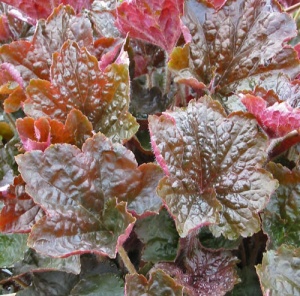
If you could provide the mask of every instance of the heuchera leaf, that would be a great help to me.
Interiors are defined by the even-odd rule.
[[[213,5],[216,9],[220,9],[226,2],[228,0],[207,0],[207,2]]]
[[[183,291],[183,287],[179,284],[162,270],[156,270],[150,274],[149,282],[143,275],[137,274],[132,274],[126,275],[125,282],[126,280],[125,291],[125,296],[134,296],[147,295],[148,296],[166,295],[166,293],[169,295],[182,296]]]
[[[216,237],[210,232],[208,227],[202,227],[199,232],[198,236],[202,247],[211,250],[234,250],[238,249],[242,241],[242,237],[240,237],[234,240],[229,240],[223,237],[223,236]]]
[[[276,248],[285,243],[296,247],[300,247],[300,172],[298,167],[291,171],[287,168],[279,164],[269,163],[267,168],[279,182],[279,187],[273,194],[266,208],[263,213],[262,218],[263,230],[269,235],[269,248]]]
[[[183,9],[183,0],[163,0],[151,1],[151,2],[143,0],[135,0],[131,1],[124,1],[117,9],[117,19],[116,26],[125,34],[129,33],[130,37],[139,39],[159,46],[164,49],[169,53],[170,53],[176,44],[181,34],[181,23],[180,19]]]
[[[195,296],[224,295],[234,287],[239,281],[235,267],[238,261],[237,258],[233,257],[230,252],[225,251],[211,252],[201,249],[201,245],[197,239],[192,242],[188,239],[183,239],[181,242],[182,251],[175,263],[159,263],[154,266],[154,270],[158,268],[163,270],[173,278],[176,282],[184,287],[184,295]]]
[[[116,142],[131,138],[139,128],[133,116],[128,111],[130,95],[129,88],[129,80],[128,65],[115,63],[107,67],[103,73],[99,68],[97,59],[93,56],[89,54],[85,48],[80,49],[76,42],[67,41],[63,46],[60,53],[53,54],[53,63],[51,67],[51,82],[44,80],[31,80],[30,84],[27,89],[30,100],[26,101],[24,105],[25,113],[35,118],[46,116],[62,121],[66,119],[68,112],[74,108],[79,110],[86,115],[93,125],[94,130],[100,131],[112,139]]]
[[[65,125],[59,121],[50,119],[45,117],[41,117],[35,120],[30,117],[26,117],[23,119],[16,119],[16,127],[23,145],[23,147],[26,151],[37,150],[43,151],[52,144],[59,143],[67,143],[74,144],[80,148],[87,138],[92,136],[92,124],[88,121],[87,117],[78,110],[74,109],[68,114]]]
[[[124,296],[124,283],[122,279],[114,274],[106,274],[94,275],[86,277],[79,281],[72,290],[69,296],[107,296],[111,295],[112,296]]]
[[[31,296],[52,295],[69,296],[72,289],[79,279],[80,276],[69,273],[58,271],[49,271],[47,272],[37,272],[33,274],[32,284],[27,288],[18,292],[18,296]]]
[[[66,40],[75,40],[80,46],[84,46],[90,49],[93,47],[93,39],[91,25],[89,21],[83,17],[76,17],[73,9],[69,6],[62,6],[62,5],[54,9],[54,10],[47,20],[40,20],[37,25],[32,41],[19,40],[3,46],[0,49],[0,60],[3,62],[9,63],[15,66],[20,73],[26,86],[32,78],[49,79],[50,69],[53,53],[59,51],[61,47]]]
[[[0,234],[0,247],[1,251],[0,256],[0,266],[3,267],[12,267],[14,263],[22,259],[23,259],[25,251],[27,250],[27,241],[28,235],[22,234]]]
[[[24,255],[24,259],[14,264],[14,275],[20,275],[31,272],[39,272],[52,271],[56,270],[57,271],[61,271],[75,274],[79,274],[81,272],[81,268],[80,255],[74,255],[67,258],[54,258],[42,255],[36,252],[32,249],[28,249],[28,250]]]
[[[142,259],[145,261],[157,262],[162,261],[171,261],[175,260],[177,253],[178,241],[179,237],[175,227],[173,219],[171,219],[167,211],[162,209],[158,215],[151,216],[141,219],[136,222],[135,231],[138,237],[145,245],[142,256]]]
[[[13,6],[17,8],[24,13],[29,16],[29,20],[33,25],[38,20],[42,18],[47,18],[51,14],[53,9],[61,4],[67,5],[68,4],[74,7],[74,8],[78,13],[84,8],[89,8],[91,4],[92,0],[82,0],[78,1],[70,0],[56,0],[52,1],[26,0],[5,0],[1,2],[3,2]]]
[[[258,80],[267,74],[283,72],[294,78],[299,72],[299,62],[292,48],[283,48],[283,44],[294,36],[296,31],[295,23],[288,14],[281,13],[281,8],[275,1],[243,0],[228,1],[218,12],[206,5],[204,1],[188,0],[185,4],[184,17],[183,21],[189,29],[193,40],[183,48],[175,49],[175,53],[171,55],[169,66],[176,74],[178,81],[190,85],[195,88],[206,88],[212,93],[230,94],[240,88],[245,89],[244,83],[250,79]]]
[[[39,252],[57,257],[61,257],[77,253],[85,253],[89,252],[102,253],[111,257],[115,256],[117,246],[123,243],[129,234],[135,220],[127,211],[124,201],[132,201],[139,197],[140,192],[139,188],[143,188],[144,170],[158,174],[155,164],[143,164],[143,169],[137,168],[137,164],[132,153],[120,144],[112,144],[103,134],[99,133],[92,138],[88,139],[82,148],[82,152],[74,146],[66,144],[59,144],[53,145],[46,149],[44,153],[40,151],[34,151],[28,152],[23,155],[18,155],[16,159],[22,176],[26,183],[26,190],[33,200],[45,210],[46,214],[32,229],[28,244]],[[158,179],[152,190],[152,196],[154,196]],[[116,203],[115,197],[122,202]]]
[[[5,190],[0,191],[0,199],[4,204],[0,214],[0,231],[4,233],[20,233],[29,232],[34,224],[38,220],[42,217],[43,213],[39,206],[34,203],[32,199],[25,191],[25,183],[20,176],[14,178],[13,184],[11,185]]]
[[[260,230],[260,220],[258,214],[265,206],[271,193],[276,189],[276,182],[267,171],[261,168],[265,158],[265,150],[267,146],[266,137],[257,129],[256,122],[250,115],[241,112],[232,114],[227,118],[225,112],[219,103],[212,100],[207,96],[197,101],[191,101],[186,109],[178,109],[173,112],[169,111],[164,113],[161,117],[149,116],[149,124],[152,146],[157,160],[167,175],[159,182],[158,193],[163,199],[169,211],[175,220],[177,229],[181,237],[185,237],[190,230],[210,224],[218,224],[210,227],[216,237],[222,234],[227,238],[234,239],[240,235],[248,236]]]
[[[244,104],[250,113],[254,115],[257,120],[259,124],[268,135],[271,138],[283,137],[292,131],[300,128],[300,109],[296,108],[292,108],[287,102],[275,103],[273,105],[269,106],[263,98],[249,94],[244,95],[240,95],[242,103]]]
[[[286,245],[282,245],[279,249],[275,250],[271,250],[266,252],[263,257],[262,264],[256,265],[256,270],[258,274],[263,292],[264,295],[300,295],[300,283],[299,279],[300,261],[300,248],[296,248]]]

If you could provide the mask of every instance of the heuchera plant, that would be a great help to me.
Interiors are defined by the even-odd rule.
[[[300,85],[299,34],[300,20],[297,1],[255,0],[95,0],[69,1],[4,0],[0,5],[0,294],[28,295],[102,295],[107,296],[174,295],[195,296],[228,295],[300,295]]]

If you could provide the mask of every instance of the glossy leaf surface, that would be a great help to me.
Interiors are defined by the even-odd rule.
[[[234,113],[227,118],[225,113],[220,104],[205,96],[197,102],[191,101],[186,110],[178,109],[173,112],[165,112],[161,117],[151,116],[149,124],[152,146],[158,162],[165,172],[167,176],[160,181],[158,188],[158,194],[162,197],[175,221],[177,229],[181,237],[185,237],[190,230],[212,223],[211,229],[216,236],[223,234],[226,238],[233,239],[240,235],[247,236],[259,230],[260,226],[258,212],[263,209],[268,200],[270,195],[276,187],[276,183],[268,173],[261,168],[265,158],[265,151],[267,144],[265,136],[257,129],[255,120],[249,115],[242,113]]]
[[[53,63],[51,67],[51,82],[44,80],[32,80],[27,90],[30,100],[26,101],[24,109],[27,114],[35,118],[43,116],[47,116],[62,121],[66,119],[68,112],[75,108],[79,110],[88,117],[96,131],[100,131],[112,139],[117,142],[130,138],[137,130],[138,126],[132,115],[128,113],[129,101],[129,76],[127,64],[113,64],[107,67],[104,72],[100,71],[97,59],[93,56],[84,48],[80,49],[77,43],[69,41],[64,44],[60,53],[55,53],[53,57]]]
[[[42,217],[43,213],[40,207],[34,203],[32,199],[25,191],[25,183],[20,176],[14,178],[13,184],[9,186],[7,190],[0,191],[0,199],[4,204],[0,214],[0,231],[4,233],[20,233],[29,232],[34,224]]]
[[[142,255],[142,259],[145,261],[157,262],[160,261],[171,261],[175,260],[177,253],[178,241],[179,237],[175,227],[174,222],[169,215],[166,210],[161,210],[158,215],[150,216],[140,220],[138,220],[135,227],[135,231],[138,237],[145,245]]]
[[[300,263],[300,249],[296,248],[286,245],[282,245],[279,249],[275,250],[271,250],[266,252],[263,257],[262,264],[255,266],[260,279],[261,287],[263,291],[264,295],[300,295],[300,281],[299,277]]]
[[[296,108],[292,108],[289,104],[285,102],[279,103],[274,103],[273,105],[269,106],[263,98],[255,96],[248,94],[244,95],[241,95],[241,101],[246,107],[250,113],[254,115],[260,125],[268,135],[269,137],[273,138],[282,137],[286,135],[292,131],[300,128],[300,109]]]
[[[271,197],[270,201],[264,211],[262,216],[263,228],[269,237],[269,248],[276,248],[285,243],[296,247],[300,247],[300,171],[296,168],[292,171],[282,165],[273,163],[269,163],[267,168],[279,182],[279,186],[278,188]]]
[[[127,275],[125,279],[126,283],[125,288],[125,296],[136,296],[145,295],[150,296],[163,295],[167,293],[170,295],[179,296],[183,295],[182,293],[183,287],[175,282],[176,281],[169,276],[162,270],[157,270],[151,273],[149,281],[142,275],[136,274],[131,274]]]
[[[128,235],[135,219],[126,210],[124,202],[116,204],[115,197],[120,201],[133,201],[144,196],[145,192],[143,187],[144,169],[149,179],[152,171],[154,180],[157,173],[157,166],[153,164],[145,164],[139,169],[132,153],[120,144],[113,144],[103,135],[99,133],[83,145],[82,152],[74,146],[63,144],[58,144],[50,147],[43,153],[39,151],[33,151],[17,157],[17,161],[22,175],[27,184],[26,189],[36,203],[41,205],[47,215],[38,222],[32,230],[29,241],[30,245],[40,252],[55,256],[65,256],[73,253],[94,252],[107,254],[111,257],[115,256],[117,244],[122,243]],[[149,195],[154,197],[158,179],[150,190],[150,186],[146,189]]]
[[[233,288],[234,285],[239,282],[235,267],[238,260],[232,256],[230,252],[211,252],[203,250],[198,240],[192,242],[188,239],[181,242],[182,251],[177,259],[176,264],[172,263],[159,263],[153,268],[160,268],[169,274],[173,278],[175,279],[177,283],[183,285],[186,295],[195,296],[224,295]]]
[[[92,0],[82,0],[78,1],[70,0],[60,0],[48,1],[28,0],[30,1],[22,0],[5,0],[1,2],[3,2],[13,6],[17,8],[29,17],[27,20],[28,21],[34,24],[37,20],[43,18],[47,18],[51,14],[53,9],[61,4],[65,5],[69,4],[75,8],[77,12],[80,12],[82,8],[89,8],[91,4]]]
[[[0,247],[1,251],[0,256],[0,266],[3,267],[9,267],[13,266],[14,263],[22,259],[23,259],[25,251],[27,250],[27,240],[28,236],[24,234],[0,234]]]
[[[76,17],[73,9],[69,6],[58,6],[45,22],[45,20],[40,20],[37,25],[33,39],[30,41],[19,40],[3,46],[0,49],[0,60],[3,62],[9,63],[15,66],[20,73],[26,87],[32,78],[49,79],[50,71],[50,67],[52,63],[52,54],[55,52],[60,51],[61,47],[66,40],[74,40],[81,46],[85,46],[90,49],[93,41],[91,25],[89,21],[82,17]]]
[[[189,29],[193,40],[184,48],[176,49],[177,53],[172,55],[169,64],[170,68],[175,72],[178,80],[195,88],[205,88],[213,93],[229,94],[237,89],[245,89],[245,81],[253,80],[258,81],[262,76],[283,72],[293,77],[299,72],[299,62],[294,52],[288,48],[282,49],[284,43],[295,35],[295,25],[292,19],[286,14],[281,13],[280,7],[275,1],[243,0],[227,1],[225,5],[217,12],[203,1],[187,0],[185,7],[184,22]]]
[[[117,9],[117,27],[125,34],[129,33],[130,37],[139,39],[159,46],[170,53],[180,37],[181,31],[180,17],[183,9],[183,0],[159,0],[150,2],[145,0],[136,0],[132,1],[124,1]]]

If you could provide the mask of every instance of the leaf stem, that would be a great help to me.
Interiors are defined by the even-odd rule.
[[[137,273],[137,272],[134,266],[130,260],[127,253],[123,247],[124,246],[119,246],[118,248],[118,252],[125,266],[131,275],[132,274]]]
[[[291,13],[300,8],[300,3],[297,3],[291,6],[286,8],[285,11],[285,12],[290,13]]]

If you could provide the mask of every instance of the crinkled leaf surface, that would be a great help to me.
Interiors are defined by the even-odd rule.
[[[222,234],[227,238],[234,239],[240,235],[248,236],[260,230],[260,223],[258,212],[262,210],[276,187],[276,183],[268,172],[261,168],[265,158],[265,150],[267,146],[266,137],[257,129],[256,122],[249,114],[239,113],[234,113],[227,118],[225,113],[220,104],[206,97],[198,101],[191,101],[186,109],[178,109],[173,112],[166,112],[160,117],[150,116],[149,121],[152,145],[157,160],[167,175],[159,182],[158,193],[163,199],[175,221],[177,229],[181,237],[185,237],[190,230],[209,224],[219,224],[210,226],[215,236]]]
[[[25,251],[27,250],[27,241],[28,235],[22,234],[0,234],[0,247],[1,251],[0,256],[0,266],[3,267],[11,267],[16,262],[23,259]]]
[[[183,0],[159,0],[155,1],[135,0],[133,1],[124,1],[117,9],[117,20],[116,24],[121,31],[126,34],[128,33],[131,37],[140,39],[159,46],[169,52],[171,52],[173,48],[176,44],[181,34],[181,27],[180,18],[183,8]]]
[[[279,182],[279,187],[273,194],[262,216],[263,229],[269,235],[269,247],[276,248],[285,243],[296,247],[300,247],[300,173],[298,167],[291,171],[287,168],[279,164],[269,163],[267,168]]]
[[[124,296],[124,281],[119,277],[114,274],[108,274],[94,275],[86,277],[78,282],[72,290],[69,296],[109,296],[107,295],[116,296]]]
[[[63,3],[65,5],[69,4],[69,5],[73,6],[76,11],[79,12],[84,8],[89,8],[91,4],[92,0],[81,0],[77,1],[73,0],[56,0],[52,1],[26,0],[5,0],[1,2],[3,2],[13,6],[17,8],[24,13],[29,16],[28,22],[29,21],[34,24],[38,20],[42,18],[47,18],[51,14],[53,9]]]
[[[299,62],[294,51],[288,48],[282,49],[285,41],[295,35],[296,26],[290,16],[281,12],[280,7],[275,1],[245,0],[235,0],[229,1],[217,12],[203,1],[188,0],[185,4],[184,22],[189,29],[193,40],[184,48],[177,49],[176,54],[172,55],[169,65],[174,71],[178,80],[197,88],[204,88],[205,84],[211,92],[216,92],[226,95],[239,88],[245,89],[245,81],[258,79],[266,74],[284,72],[294,78],[299,72]]]
[[[187,295],[196,296],[224,295],[233,288],[234,285],[239,282],[235,266],[238,261],[237,258],[233,257],[230,252],[225,251],[217,252],[210,252],[202,249],[198,240],[182,239],[181,244],[182,251],[181,253],[176,261],[176,264],[172,263],[159,263],[155,265],[154,269],[158,268],[163,270],[176,280],[177,284],[180,284],[184,286],[184,291],[187,292]]]
[[[145,245],[142,256],[142,260],[146,261],[156,262],[161,261],[171,261],[175,260],[177,253],[178,241],[179,237],[175,227],[174,221],[171,218],[166,210],[161,210],[158,215],[151,216],[141,219],[137,221],[135,227],[135,231],[138,237]]]
[[[28,250],[24,255],[24,260],[14,263],[14,274],[22,274],[30,272],[40,272],[51,271],[56,270],[75,274],[79,274],[81,271],[80,255],[74,255],[67,258],[54,258],[42,255],[36,252],[32,249],[28,249]]]
[[[268,135],[269,137],[273,138],[282,137],[286,135],[292,131],[300,128],[300,109],[296,108],[292,108],[287,102],[277,103],[272,104],[274,105],[269,106],[263,98],[249,94],[241,95],[241,101],[246,107],[250,113],[254,115],[260,125]]]
[[[300,267],[300,249],[296,248],[286,245],[282,245],[279,249],[275,250],[271,250],[266,252],[263,257],[262,264],[256,266],[256,268],[264,295],[300,295],[300,277],[299,273]]]
[[[149,296],[166,295],[182,296],[183,287],[163,271],[158,269],[150,274],[149,282],[143,275],[137,274],[132,274],[126,275],[125,282],[126,280],[125,291],[125,296],[136,296],[145,295]]]
[[[33,274],[33,278],[31,286],[26,289],[21,291],[17,293],[17,296],[45,296],[49,295],[62,296],[69,296],[72,289],[77,282],[80,276],[69,273],[58,271],[49,271],[41,273],[38,272]]]
[[[120,144],[113,144],[102,134],[98,132],[92,139],[88,139],[82,148],[82,152],[74,146],[66,144],[56,144],[46,149],[44,153],[40,151],[32,151],[18,156],[17,161],[21,174],[26,183],[26,190],[38,205],[39,203],[47,215],[38,222],[33,228],[29,240],[29,245],[42,253],[54,256],[65,256],[75,253],[92,252],[108,254],[111,258],[115,256],[117,245],[122,243],[127,237],[135,220],[127,211],[124,202],[116,204],[115,197],[120,201],[133,201],[143,193],[144,171],[150,170],[146,173],[151,178],[150,173],[157,174],[157,166],[153,164],[144,164],[141,169],[137,164],[132,153]],[[154,196],[158,180],[154,186],[147,189],[148,194]]]
[[[4,205],[1,211],[0,216],[0,231],[6,233],[20,233],[29,232],[34,224],[38,220],[43,216],[43,212],[39,206],[34,203],[32,199],[25,191],[25,183],[20,176],[14,178],[13,184],[9,186],[6,190],[0,190],[0,201],[3,201]]]
[[[52,144],[59,143],[67,143],[74,144],[80,148],[87,138],[91,137],[93,128],[86,116],[81,113],[81,111],[73,109],[70,112],[67,117],[65,125],[59,121],[50,119],[45,117],[41,117],[35,120],[30,117],[24,117],[26,118],[16,120],[16,127],[24,148],[26,151],[37,150],[43,151]]]
[[[66,40],[75,40],[80,46],[84,46],[90,49],[93,47],[93,39],[91,25],[89,21],[83,17],[75,16],[74,10],[69,6],[62,6],[62,5],[54,9],[54,10],[47,20],[40,20],[37,25],[32,41],[19,40],[3,46],[0,49],[0,60],[3,62],[9,63],[15,66],[20,73],[26,86],[32,78],[49,79],[50,72],[50,68],[52,61],[52,54],[60,50],[61,47]]]
[[[69,111],[75,108],[79,110],[88,117],[96,131],[100,131],[117,142],[122,140],[131,138],[137,130],[138,126],[134,118],[128,111],[130,94],[129,89],[129,80],[128,65],[115,63],[107,67],[103,73],[99,68],[97,59],[93,56],[89,54],[85,48],[80,49],[76,42],[67,41],[63,46],[60,53],[55,53],[53,57],[53,63],[51,67],[51,82],[44,80],[32,80],[26,91],[30,98],[25,104],[24,109],[27,114],[35,118],[43,116],[48,116],[54,119],[64,121]]]

